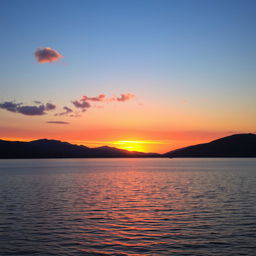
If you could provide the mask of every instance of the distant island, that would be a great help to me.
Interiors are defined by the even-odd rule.
[[[29,142],[12,141],[0,140],[0,159],[31,158],[127,158],[166,157],[175,158],[188,157],[186,158],[195,157],[256,157],[256,134],[236,134],[212,141],[208,143],[200,144],[174,150],[163,154],[153,153],[147,153],[125,150],[107,146],[92,148],[80,145],[74,145],[69,143],[56,140],[41,139]]]

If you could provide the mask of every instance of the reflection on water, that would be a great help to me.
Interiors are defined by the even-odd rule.
[[[256,159],[64,159],[60,160],[0,160],[0,255],[41,255],[195,255],[255,255],[256,221]]]

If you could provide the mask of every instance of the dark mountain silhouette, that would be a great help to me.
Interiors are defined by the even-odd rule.
[[[96,148],[91,148],[84,146],[78,145],[74,145],[69,143],[56,140],[41,139],[29,142],[10,141],[0,140],[0,158],[82,158],[119,157],[160,157],[160,154],[150,153],[134,152],[105,146]]]
[[[256,134],[237,134],[221,138],[208,143],[200,144],[179,149],[175,150],[169,152],[164,154],[164,156],[169,157],[256,157]]]
[[[106,146],[95,148],[90,148],[85,146],[72,144],[55,140],[42,139],[29,142],[10,141],[0,140],[0,158],[108,158],[123,157],[127,158],[138,157],[169,157],[173,158],[178,157],[256,157],[256,134],[237,134],[215,140],[208,143],[200,144],[174,150],[161,155],[156,153],[145,153],[133,151],[129,151]]]

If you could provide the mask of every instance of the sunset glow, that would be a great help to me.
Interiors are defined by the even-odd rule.
[[[118,148],[127,150],[132,151],[148,152],[150,151],[148,146],[154,144],[162,144],[162,143],[151,141],[132,141],[126,140],[128,141],[117,141],[112,143],[114,146]]]
[[[246,4],[241,1],[230,2],[226,1],[202,1],[194,4],[193,1],[126,1],[78,1],[74,5],[72,1],[63,1],[60,5],[52,2],[41,6],[39,12],[37,0],[26,3],[22,1],[5,1],[2,5],[2,35],[3,53],[0,71],[0,139],[30,141],[44,138],[65,141],[90,147],[110,146],[135,151],[163,153],[177,148],[210,141],[225,136],[236,133],[254,133],[256,125],[255,111],[256,107],[255,66],[256,53],[255,18],[255,10],[253,2]]]
[[[210,256],[255,255],[256,177],[256,0],[0,0],[1,30],[0,93],[0,256],[14,255],[35,256],[119,255],[138,256],[155,255],[159,256],[170,255]]]

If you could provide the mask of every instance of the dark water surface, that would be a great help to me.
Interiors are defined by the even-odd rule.
[[[59,255],[171,255],[219,255],[223,256],[234,255],[256,255],[256,159],[60,159],[62,160],[0,160],[0,255],[34,255],[38,256]]]

